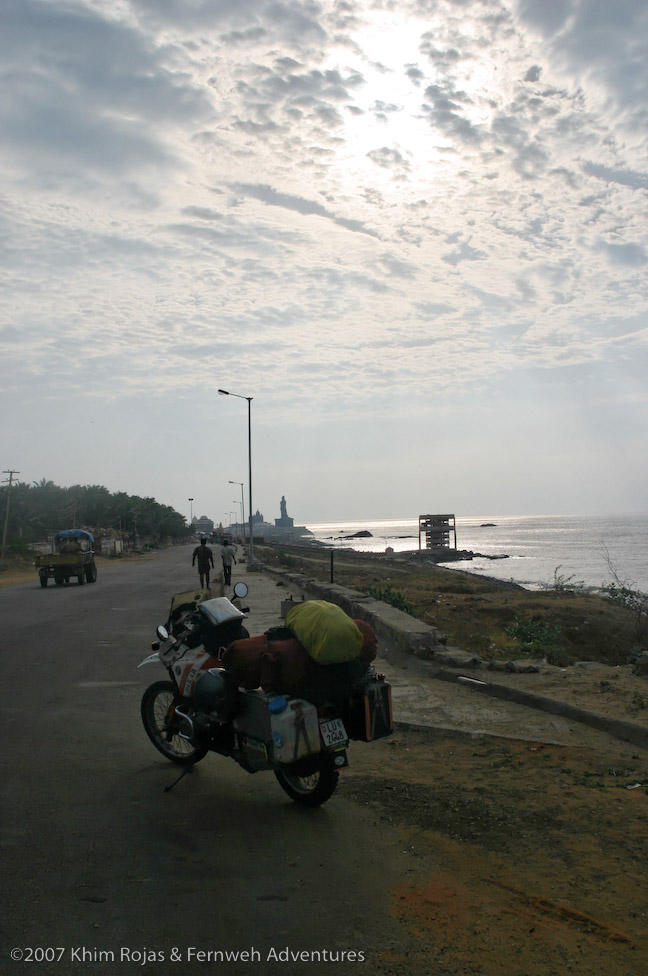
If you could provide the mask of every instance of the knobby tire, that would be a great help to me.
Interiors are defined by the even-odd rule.
[[[282,788],[292,800],[299,804],[307,806],[318,806],[326,802],[334,793],[337,788],[339,777],[339,772],[335,767],[333,757],[330,753],[320,752],[315,760],[317,765],[313,772],[304,774],[299,768],[299,762],[296,766],[288,766],[284,769],[275,770],[275,775]]]
[[[165,757],[182,766],[192,765],[200,761],[208,752],[208,748],[197,748],[178,734],[179,723],[173,718],[174,705],[181,702],[174,684],[170,681],[159,681],[150,686],[144,693],[141,704],[141,714],[144,727],[153,744]]]

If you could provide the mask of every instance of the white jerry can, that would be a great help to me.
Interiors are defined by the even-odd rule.
[[[273,699],[270,711],[272,738],[272,754],[274,762],[291,763],[306,756],[320,751],[319,721],[316,708],[309,702],[299,699],[284,699],[285,707],[280,707],[281,698]]]
[[[252,737],[265,744],[269,761],[291,763],[306,756],[320,751],[320,737],[317,710],[314,705],[302,699],[296,699],[281,695],[269,694],[259,690],[241,693],[241,709],[232,722],[234,729],[241,734]]]

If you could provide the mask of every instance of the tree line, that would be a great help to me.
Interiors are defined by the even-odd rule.
[[[94,485],[61,487],[46,478],[36,483],[15,482],[10,488],[5,485],[0,488],[0,511],[6,520],[8,545],[18,547],[45,540],[55,532],[67,528],[85,528],[97,535],[111,535],[136,543],[159,543],[165,540],[176,541],[187,537],[192,533],[182,514],[150,497],[142,497],[121,492],[112,493],[103,486]]]

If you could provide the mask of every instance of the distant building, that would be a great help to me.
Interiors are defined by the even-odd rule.
[[[214,522],[205,516],[198,518],[194,517],[192,525],[196,534],[199,535],[211,536],[214,531]]]
[[[280,504],[281,517],[275,519],[273,524],[266,522],[258,509],[252,517],[254,539],[281,540],[287,541],[296,540],[313,535],[305,526],[294,526],[294,519],[287,514],[285,497],[282,497]],[[230,526],[232,532],[244,540],[249,537],[249,526],[238,523]]]

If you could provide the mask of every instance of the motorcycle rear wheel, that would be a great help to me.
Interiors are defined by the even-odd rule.
[[[178,701],[178,695],[175,687],[171,681],[160,681],[151,685],[144,693],[141,704],[141,715],[145,730],[155,747],[167,758],[180,765],[191,765],[200,761],[208,752],[208,748],[197,748],[178,734],[179,722],[175,717],[175,706]]]
[[[280,785],[292,800],[299,804],[309,806],[318,806],[326,802],[334,793],[337,788],[339,777],[339,771],[335,768],[332,754],[322,752],[312,757],[310,768],[306,767],[303,760],[297,763],[275,771],[275,775]]]

